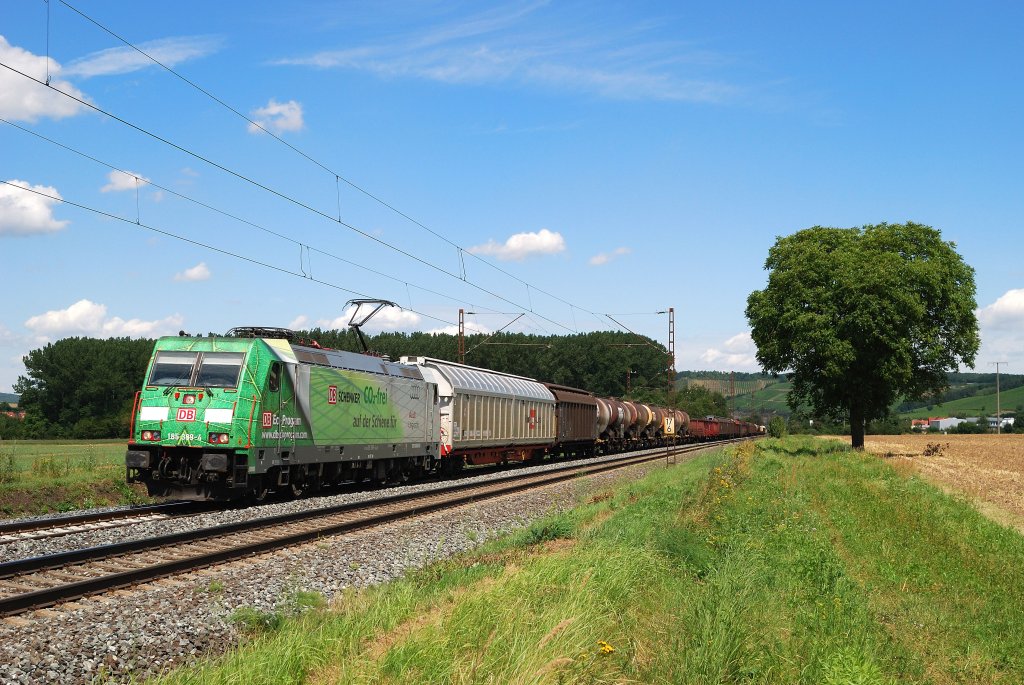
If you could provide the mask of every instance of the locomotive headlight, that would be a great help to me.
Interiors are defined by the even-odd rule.
[[[228,433],[216,433],[212,432],[208,434],[208,442],[211,444],[227,444],[230,438]]]
[[[191,405],[196,403],[196,396],[192,394],[186,394],[183,398],[183,404],[187,405]]]
[[[145,430],[141,432],[141,439],[145,441],[159,441],[161,435],[160,431],[155,431]]]

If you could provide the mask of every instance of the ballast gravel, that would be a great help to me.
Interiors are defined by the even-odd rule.
[[[281,609],[297,591],[317,592],[328,600],[345,589],[375,585],[398,578],[407,571],[462,552],[545,515],[576,506],[582,494],[621,478],[634,478],[663,463],[655,462],[566,482],[306,544],[92,598],[0,621],[0,683],[119,683],[139,680],[232,648],[243,638],[230,616],[244,606],[266,613]],[[422,484],[413,486],[300,500],[245,509],[235,509],[55,538],[10,543],[0,547],[3,561],[289,512],[373,499],[395,492],[430,490],[447,484]],[[474,477],[468,480],[489,480],[505,474]],[[525,471],[545,471],[556,466],[540,466]]]

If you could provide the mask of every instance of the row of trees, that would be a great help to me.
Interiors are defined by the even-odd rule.
[[[60,340],[30,352],[23,359],[27,374],[18,378],[13,389],[20,394],[19,406],[26,414],[24,421],[8,420],[0,423],[0,437],[47,438],[69,437],[86,439],[127,436],[133,397],[141,384],[154,344],[154,340],[122,338],[101,339],[74,337]]]
[[[99,339],[74,337],[63,339],[30,352],[24,359],[26,373],[18,379],[14,389],[21,395],[18,407],[27,413],[24,422],[0,415],[0,438],[72,438],[81,439],[127,437],[135,393],[141,386],[154,344],[154,340],[121,338]],[[590,390],[600,395],[622,397],[680,408],[695,416],[727,414],[728,407],[724,397],[700,387],[668,391],[666,378],[668,358],[666,349],[651,339],[618,332],[597,332],[567,336],[541,336],[521,334],[475,335],[466,337],[467,364]],[[383,333],[368,338],[371,349],[397,360],[400,356],[427,356],[456,362],[459,344],[453,334]],[[353,332],[316,329],[298,332],[298,336],[329,348],[362,351]]]

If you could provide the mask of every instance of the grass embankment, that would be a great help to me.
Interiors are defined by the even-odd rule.
[[[166,683],[581,683],[604,682],[683,683],[741,682],[768,683],[1022,682],[1024,673],[1024,538],[984,518],[968,505],[890,467],[883,461],[831,442],[792,438],[715,453],[595,497],[572,512],[554,517],[469,554],[413,573],[401,582],[344,595],[330,606],[293,617],[240,615],[254,631],[254,640],[216,663],[177,672]]]
[[[136,502],[143,500],[144,490],[133,489],[126,485],[124,464],[125,440],[103,441],[0,441],[0,516],[7,517]]]

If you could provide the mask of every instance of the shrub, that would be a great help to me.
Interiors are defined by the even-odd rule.
[[[787,433],[787,428],[785,420],[778,416],[776,416],[770,420],[767,426],[767,432],[770,437],[777,438],[783,438]]]
[[[274,632],[280,628],[284,620],[282,613],[278,611],[261,611],[252,607],[244,606],[235,610],[231,615],[229,620],[238,626],[242,632],[252,635]]]
[[[949,433],[962,434],[983,434],[989,432],[987,425],[981,425],[980,423],[964,422],[950,429]]]
[[[0,452],[0,483],[12,483],[18,481],[18,474],[13,453],[7,449]]]

